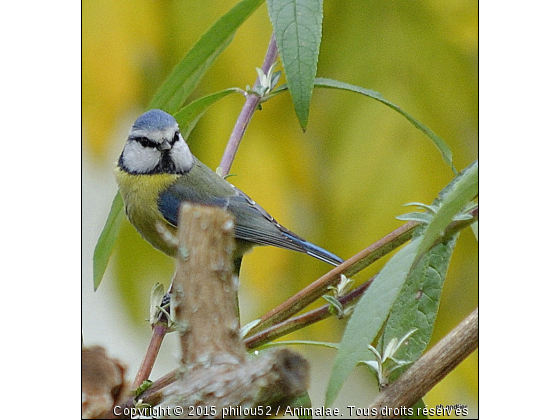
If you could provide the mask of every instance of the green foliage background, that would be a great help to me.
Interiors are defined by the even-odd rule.
[[[401,206],[412,201],[429,203],[454,176],[432,144],[402,116],[376,102],[355,94],[327,89],[315,89],[307,132],[301,133],[288,93],[281,95],[264,104],[251,123],[234,163],[231,181],[272,213],[279,221],[302,236],[346,258],[403,224],[394,217],[410,210]],[[323,36],[317,74],[375,90],[438,133],[452,149],[458,170],[471,163],[478,155],[477,1],[431,0],[324,2]],[[84,160],[101,167],[116,160],[125,139],[120,125],[131,123],[145,108],[160,83],[196,40],[237,1],[176,0],[171,2],[90,0],[83,2],[83,116]],[[329,267],[304,255],[268,247],[257,249],[243,260],[241,298],[242,320],[249,321],[273,307],[325,272]],[[174,263],[145,243],[128,223],[124,223],[107,282],[115,283],[117,295],[137,327],[145,329],[149,291],[154,281],[169,282]],[[198,97],[230,87],[252,85],[270,39],[271,27],[264,4],[243,26],[194,94]],[[432,342],[437,341],[477,306],[477,248],[471,232],[464,231],[452,259]],[[234,94],[211,108],[193,131],[189,143],[194,153],[210,167],[216,168],[244,98]],[[477,352],[424,398],[427,405],[463,403],[477,401]],[[288,337],[338,342],[343,325],[333,319]],[[359,283],[380,268],[379,264],[357,277]],[[115,182],[105,187],[116,192]],[[83,209],[86,224],[88,209]]]

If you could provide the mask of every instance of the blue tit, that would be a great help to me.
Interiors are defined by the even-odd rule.
[[[152,246],[170,256],[175,257],[176,249],[162,238],[156,227],[158,221],[169,227],[173,232],[177,226],[179,209],[182,202],[197,204],[217,206],[228,210],[235,217],[235,230],[236,248],[234,252],[235,265],[238,272],[241,262],[241,257],[255,245],[270,245],[291,250],[302,252],[335,266],[343,262],[341,258],[326,250],[303,239],[281,225],[260,206],[242,192],[198,160],[190,151],[179,130],[179,126],[173,116],[161,110],[153,109],[141,115],[133,124],[116,169],[116,177],[125,206],[126,215],[131,223],[137,230]]]

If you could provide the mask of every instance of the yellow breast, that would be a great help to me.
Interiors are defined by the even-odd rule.
[[[164,218],[158,208],[158,199],[161,193],[169,187],[174,182],[178,179],[180,175],[167,174],[135,175],[127,173],[118,168],[115,170],[117,182],[125,205],[125,210],[128,218],[131,223],[143,237],[153,246],[157,249],[173,257],[176,255],[176,249],[163,240],[156,228],[156,222],[161,222],[175,232],[175,228],[168,223]]]

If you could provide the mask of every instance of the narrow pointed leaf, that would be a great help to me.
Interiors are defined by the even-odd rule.
[[[307,126],[311,99],[317,69],[317,65],[322,32],[322,25],[323,9],[322,0],[267,0],[269,15],[272,23],[280,57],[282,61],[289,89],[297,116],[301,127],[305,130]]]
[[[218,20],[200,39],[179,63],[161,86],[150,103],[149,108],[157,108],[162,109],[172,114],[176,113],[192,92],[208,69],[231,41],[236,31],[243,22],[259,7],[263,0],[243,0],[237,4]]]
[[[404,206],[416,206],[426,210],[431,213],[436,213],[437,209],[437,207],[433,205],[429,205],[424,203],[416,202],[412,202],[404,204]]]
[[[287,340],[283,341],[279,341],[267,343],[261,346],[260,348],[263,349],[270,347],[282,346],[291,345],[308,345],[324,347],[333,349],[337,350],[339,347],[339,343],[327,342],[314,341],[308,340]]]
[[[417,128],[430,138],[431,140],[441,153],[444,160],[451,168],[455,174],[457,172],[453,164],[452,152],[445,142],[429,128],[417,120],[398,106],[387,100],[379,93],[375,91],[343,82],[325,78],[315,78],[315,86],[320,87],[341,89],[350,91],[364,95],[374,99],[388,106],[402,115]]]
[[[114,247],[124,215],[122,196],[117,192],[112,204],[109,214],[104,227],[96,245],[94,252],[93,263],[93,274],[94,290],[97,290],[102,279]]]
[[[430,222],[433,217],[432,215],[426,213],[414,212],[410,212],[412,213],[407,213],[402,215],[396,216],[396,219],[404,221],[417,221],[421,223],[425,223],[426,224]]]
[[[478,241],[478,221],[475,221],[475,222],[471,224],[471,228],[475,237],[476,241]]]

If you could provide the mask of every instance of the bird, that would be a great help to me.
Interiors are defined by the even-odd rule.
[[[235,249],[233,255],[236,272],[239,273],[242,258],[254,245],[268,245],[304,253],[334,266],[340,265],[344,261],[336,255],[302,238],[280,224],[267,212],[247,195],[200,161],[192,154],[180,131],[178,123],[172,115],[159,109],[152,109],[139,116],[132,126],[115,170],[116,179],[124,204],[127,218],[144,239],[155,248],[172,257],[176,257],[177,247],[163,238],[157,227],[158,223],[162,223],[174,232],[177,226],[180,206],[183,202],[220,207],[230,212],[234,218]]]

